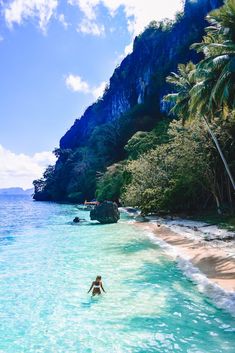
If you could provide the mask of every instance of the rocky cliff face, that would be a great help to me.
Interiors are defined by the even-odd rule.
[[[151,23],[142,34],[135,38],[132,53],[125,58],[113,74],[102,98],[89,107],[81,118],[77,120],[65,135],[60,139],[60,148],[56,152],[58,159],[54,167],[49,167],[45,172],[42,179],[35,181],[35,192],[34,199],[39,200],[48,200],[82,202],[86,199],[92,199],[95,194],[97,177],[110,165],[125,158],[125,151],[124,146],[136,131],[150,131],[169,109],[162,99],[171,89],[166,82],[166,78],[171,71],[176,71],[178,63],[186,63],[191,60],[195,63],[200,60],[200,56],[190,49],[191,43],[200,42],[204,33],[204,29],[207,24],[205,17],[209,11],[224,4],[222,0],[186,0],[183,14],[178,15],[176,22]]]
[[[75,148],[85,145],[95,127],[102,124],[118,119],[123,114],[136,105],[146,103],[151,103],[156,116],[160,116],[167,108],[162,101],[162,97],[169,91],[169,87],[165,82],[165,78],[171,71],[175,71],[178,63],[185,63],[190,60],[197,62],[200,58],[196,53],[189,49],[192,43],[200,41],[202,37],[206,23],[205,17],[209,11],[222,5],[223,0],[186,0],[185,5],[184,13],[173,26],[169,26],[169,29],[164,29],[160,26],[153,25],[148,28],[139,36],[134,40],[133,52],[124,59],[118,68],[116,68],[104,95],[101,99],[88,108],[80,119],[76,120],[74,124],[66,134],[60,139],[60,148],[64,149],[71,148]]]

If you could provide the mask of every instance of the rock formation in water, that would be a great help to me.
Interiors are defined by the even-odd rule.
[[[91,220],[96,220],[100,222],[102,224],[106,224],[117,223],[120,217],[120,214],[117,206],[116,203],[115,203],[108,201],[104,201],[104,202],[96,206],[95,207],[94,209],[90,211],[90,216]]]

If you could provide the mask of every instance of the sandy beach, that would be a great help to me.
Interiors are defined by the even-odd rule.
[[[225,249],[218,246],[214,246],[213,242],[207,241],[200,239],[193,239],[174,231],[165,225],[153,223],[136,223],[137,227],[142,227],[147,231],[154,233],[156,237],[170,245],[184,258],[188,260],[205,275],[209,280],[218,285],[226,291],[235,292],[235,258],[231,255],[228,254],[229,247]]]

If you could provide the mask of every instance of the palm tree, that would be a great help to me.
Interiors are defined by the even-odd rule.
[[[207,27],[207,34],[203,39],[202,43],[197,43],[191,46],[196,50],[205,54],[205,59],[200,62],[196,68],[196,82],[190,93],[190,107],[191,113],[196,112],[201,115],[206,123],[209,132],[217,148],[226,170],[234,190],[235,190],[235,183],[227,163],[225,159],[216,137],[210,127],[208,120],[212,119],[217,114],[226,115],[228,111],[235,108],[235,0],[227,0],[224,6],[212,12],[207,16],[207,20],[210,22],[211,26]]]
[[[190,62],[186,65],[178,65],[178,73],[172,73],[167,77],[167,81],[175,86],[176,92],[168,94],[163,98],[166,102],[170,103],[172,107],[170,113],[180,117],[182,120],[183,125],[186,120],[192,116],[193,117],[200,116],[195,113],[197,110],[197,106],[200,106],[200,109],[202,109],[202,101],[205,107],[204,101],[202,97],[207,86],[204,86],[196,82],[196,69],[194,64]],[[218,213],[221,214],[219,198],[215,190],[213,190],[213,195],[214,195],[217,206]],[[193,90],[197,90],[197,94],[192,103],[192,94]],[[206,124],[209,132],[214,140],[214,135],[208,124]],[[221,150],[216,139],[216,146]],[[205,121],[205,117],[203,116],[203,117]]]
[[[195,65],[190,61],[187,65],[181,64],[178,65],[178,73],[171,73],[166,79],[167,82],[175,86],[177,92],[166,95],[163,99],[171,105],[170,113],[177,116],[179,116],[182,120],[183,124],[190,114],[190,90],[194,87],[195,83]]]
[[[203,83],[204,80],[208,80],[208,76],[213,82],[209,91],[209,95],[203,97],[205,101],[206,99],[213,114],[216,110],[223,110],[224,106],[231,110],[235,108],[235,0],[227,0],[224,6],[210,13],[207,17],[207,19],[211,25],[206,29],[207,34],[203,39],[202,43],[197,43],[192,45],[192,48],[199,52],[203,52],[206,58],[197,65],[197,74],[199,82],[202,82],[202,86],[206,86],[206,82]]]
[[[202,117],[213,140],[224,164],[225,168],[234,190],[235,190],[235,183],[226,160],[220,147],[217,139],[210,127],[209,122],[215,115],[234,108],[235,104],[235,0],[228,0],[223,7],[210,13],[207,18],[211,25],[207,29],[207,34],[203,39],[203,43],[196,43],[191,47],[205,54],[205,58],[196,66],[191,62],[186,65],[178,65],[178,73],[172,73],[167,78],[167,82],[172,83],[176,89],[176,93],[172,93],[165,96],[164,100],[174,105],[169,112],[181,117],[183,122],[191,116],[198,116]]]

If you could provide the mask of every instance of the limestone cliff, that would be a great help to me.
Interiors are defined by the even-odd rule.
[[[165,81],[170,72],[176,71],[178,63],[186,63],[191,60],[195,63],[200,60],[200,56],[190,49],[191,43],[200,42],[204,33],[204,29],[207,24],[205,17],[211,10],[222,5],[223,0],[186,0],[183,14],[177,14],[176,22],[166,21],[159,23],[153,22],[134,40],[132,53],[127,56],[115,70],[102,98],[89,107],[81,118],[77,119],[73,125],[60,140],[60,147],[56,152],[58,159],[55,166],[47,169],[43,178],[35,182],[35,200],[63,200],[81,202],[94,196],[96,188],[96,180],[99,173],[104,171],[106,167],[125,158],[125,152],[124,147],[133,134],[137,131],[150,131],[164,115],[169,108],[162,100],[163,96],[171,90]]]
[[[206,22],[204,18],[209,11],[223,4],[223,0],[186,0],[185,5],[184,14],[173,26],[169,26],[168,30],[153,25],[148,28],[139,36],[134,39],[133,52],[124,59],[120,65],[114,72],[110,80],[109,86],[101,99],[88,108],[80,119],[76,120],[74,124],[65,135],[60,139],[60,148],[75,148],[86,144],[92,132],[96,126],[117,119],[123,114],[136,105],[143,103],[150,103],[154,105],[154,109],[155,115],[159,117],[161,112],[165,111],[165,106],[162,100],[163,95],[167,93],[169,89],[165,81],[166,76],[172,71],[175,71],[178,63],[185,63],[190,60],[197,62],[199,57],[196,53],[189,49],[190,45],[201,40]]]

